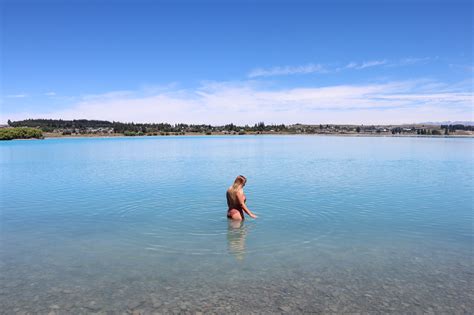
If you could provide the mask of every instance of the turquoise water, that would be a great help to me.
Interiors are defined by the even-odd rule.
[[[188,136],[174,137],[51,139],[36,141],[0,142],[1,201],[0,260],[0,303],[3,312],[82,313],[115,311],[168,312],[273,312],[293,313],[316,312],[414,312],[469,313],[474,310],[473,270],[473,138],[437,138],[291,136]],[[248,207],[259,216],[256,220],[248,219],[241,225],[227,222],[225,191],[239,173],[249,178],[245,189]]]

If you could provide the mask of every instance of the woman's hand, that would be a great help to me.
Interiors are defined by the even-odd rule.
[[[254,219],[258,218],[257,217],[255,214],[251,213],[250,212],[249,216]]]

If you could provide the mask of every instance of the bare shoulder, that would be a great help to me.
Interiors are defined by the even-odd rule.
[[[244,197],[244,193],[243,190],[238,190],[236,193],[238,197],[244,198],[242,197]]]

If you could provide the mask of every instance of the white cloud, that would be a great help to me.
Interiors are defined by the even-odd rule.
[[[249,78],[261,77],[281,75],[299,74],[318,73],[324,73],[328,71],[320,64],[306,64],[308,65],[294,66],[280,66],[267,69],[259,68],[252,70],[248,75]]]
[[[410,58],[405,58],[400,60],[398,63],[398,65],[403,66],[429,62],[437,58],[426,57],[422,58],[408,57]]]
[[[48,92],[43,94],[46,96],[51,96],[49,97],[53,96],[56,96],[56,93],[54,92]]]
[[[352,62],[345,66],[347,67],[344,68],[350,69],[354,69],[358,70],[367,68],[372,67],[378,66],[385,65],[387,64],[387,60],[375,60],[371,61],[363,62],[360,63]]]
[[[328,65],[316,64],[309,64],[297,66],[279,66],[267,69],[263,68],[257,68],[252,70],[248,75],[249,78],[266,77],[272,76],[291,75],[298,74],[321,73],[329,73],[339,71],[345,69],[352,69],[359,70],[371,67],[379,66],[388,64],[388,60],[374,60],[370,61],[362,62],[359,63],[355,62],[351,62],[342,68],[332,68]]]
[[[468,88],[463,89],[438,82],[423,80],[363,84],[341,85],[314,87],[276,89],[262,86],[259,82],[250,81],[238,82],[207,82],[194,89],[169,89],[150,94],[143,91],[119,91],[84,97],[64,110],[30,112],[11,115],[3,114],[2,120],[10,119],[14,120],[27,118],[100,119],[130,122],[151,122],[224,124],[231,122],[239,124],[252,124],[259,121],[270,123],[362,123],[367,124],[416,122],[420,121],[473,120],[472,104],[474,100],[472,93]]]
[[[316,64],[309,63],[311,64],[296,66],[280,66],[264,69],[266,68],[257,68],[252,70],[248,75],[249,78],[276,76],[300,74],[319,73],[331,73],[343,70],[360,70],[373,67],[384,66],[388,67],[405,66],[429,62],[438,58],[425,57],[421,58],[410,57],[394,61],[385,60],[373,60],[361,62],[355,62],[353,61],[342,67],[331,67],[330,65]]]
[[[449,67],[456,70],[460,71],[467,72],[471,73],[474,72],[474,66],[472,65],[465,65],[453,64],[449,64]]]
[[[5,97],[10,98],[24,98],[29,96],[26,94],[14,94],[12,95],[8,95]]]

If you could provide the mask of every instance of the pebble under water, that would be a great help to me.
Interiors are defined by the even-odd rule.
[[[474,312],[473,225],[473,138],[286,136],[179,136],[167,137],[52,139],[38,141],[0,142],[0,302],[2,314],[56,314],[251,313],[407,313],[470,314]],[[259,216],[237,224],[226,219],[225,190],[239,173],[249,178],[245,190],[248,207]]]

